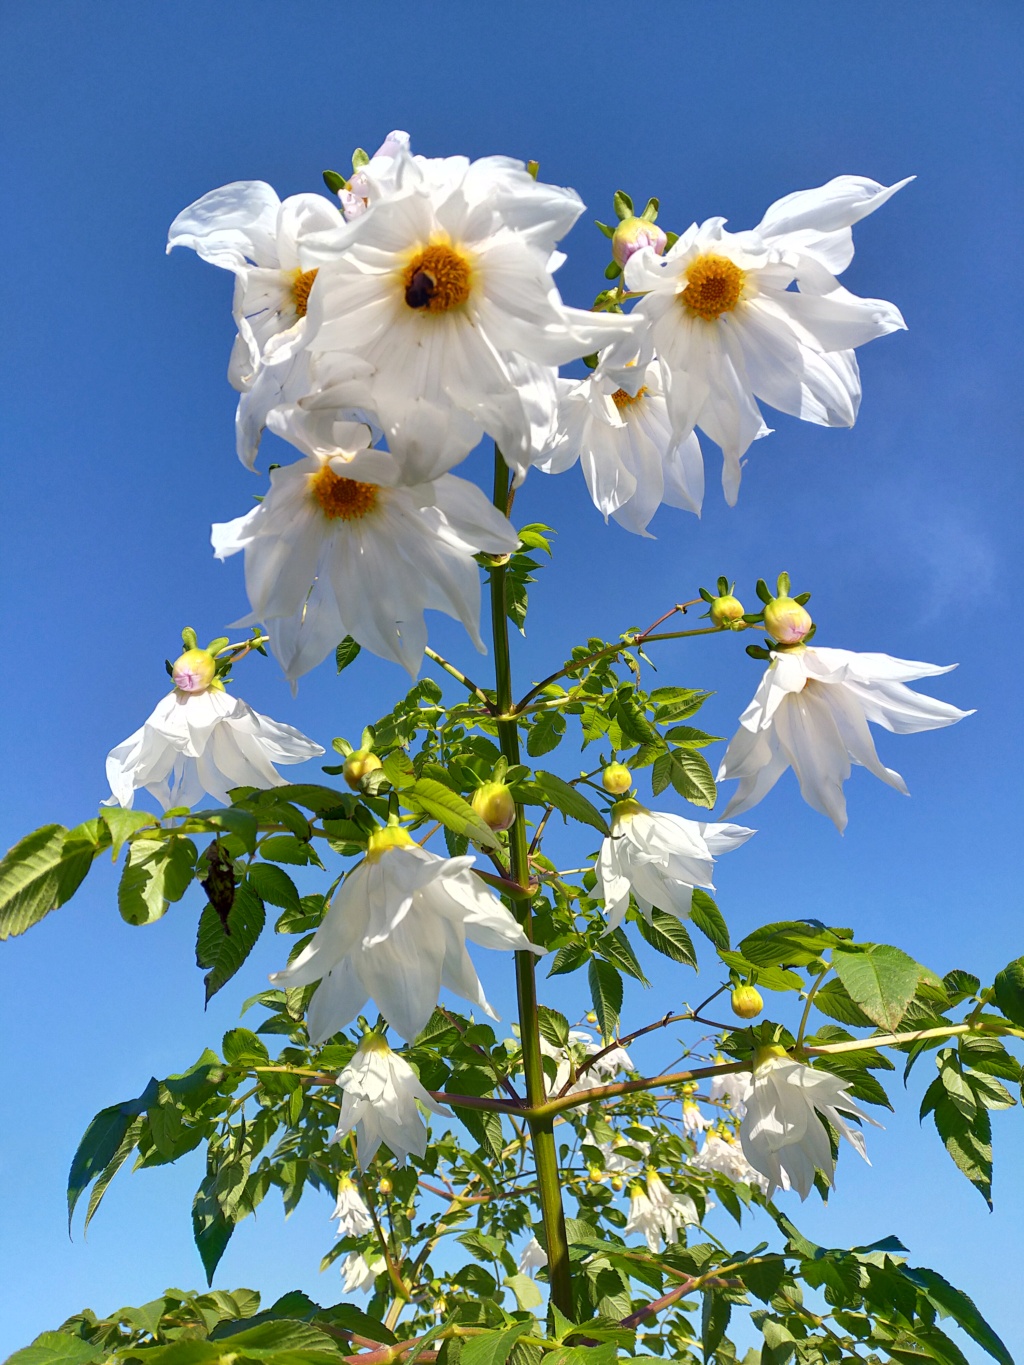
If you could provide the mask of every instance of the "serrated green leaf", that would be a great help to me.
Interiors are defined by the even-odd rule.
[[[916,991],[919,973],[918,964],[900,949],[886,945],[866,944],[858,951],[838,945],[833,948],[832,961],[837,975],[853,1000],[873,1022],[891,1031],[897,1029]]]
[[[532,757],[540,757],[556,748],[565,732],[566,724],[565,718],[557,709],[539,713],[527,733],[527,752]]]
[[[730,945],[730,936],[726,922],[713,898],[705,891],[696,887],[692,894],[690,916],[693,923],[716,947],[728,949]]]
[[[597,945],[597,952],[622,970],[628,975],[639,981],[646,987],[650,985],[632,948],[621,926],[602,936]]]
[[[637,926],[642,936],[655,950],[674,961],[696,968],[697,960],[692,940],[684,925],[674,916],[655,908],[651,913],[651,923],[642,915],[637,921]]]
[[[606,820],[597,807],[576,788],[554,774],[539,769],[534,775],[534,782],[541,790],[549,803],[562,813],[577,821],[591,826],[607,837],[612,833]]]
[[[40,1334],[31,1344],[8,1357],[3,1365],[86,1365],[90,1362],[104,1360],[109,1353],[109,1348],[83,1340],[79,1337],[58,1331],[48,1331]]]
[[[296,915],[302,915],[302,907],[298,891],[293,881],[283,869],[274,864],[264,863],[253,863],[247,871],[246,878],[260,900],[291,912]]]
[[[361,651],[360,645],[350,636],[346,636],[337,647],[335,653],[337,672],[339,674],[354,661]]]
[[[172,903],[181,899],[193,879],[197,856],[196,847],[190,839],[176,834],[164,841],[140,840],[132,845],[122,873],[118,889],[118,905],[122,918],[130,924],[137,926],[152,923],[162,917]]]
[[[139,1116],[131,1120],[117,1149],[104,1169],[96,1179],[89,1196],[83,1227],[83,1234],[87,1229],[97,1210],[110,1183],[136,1146],[143,1127],[143,1118]]]
[[[1024,958],[1019,958],[1010,962],[995,978],[994,987],[996,1004],[1007,1018],[1019,1026],[1024,1026]]]
[[[979,1345],[994,1359],[1002,1365],[1015,1365],[1006,1346],[978,1310],[967,1294],[952,1285],[936,1272],[924,1267],[907,1268],[902,1272],[917,1285],[943,1316],[949,1316]]]
[[[205,1270],[208,1284],[212,1284],[213,1275],[234,1230],[234,1222],[226,1217],[215,1194],[214,1180],[207,1175],[196,1194],[192,1209],[192,1219],[194,1240]]]
[[[469,1338],[464,1342],[460,1357],[460,1365],[505,1365],[518,1338],[533,1327],[532,1321],[518,1322],[506,1329]]]
[[[403,798],[458,835],[466,836],[485,848],[495,848],[498,844],[495,834],[476,813],[469,802],[459,794],[435,779],[429,778],[419,778],[403,789]]]
[[[246,880],[237,887],[233,903],[228,913],[226,927],[211,904],[205,907],[199,921],[196,945],[196,959],[198,967],[209,970],[205,979],[206,999],[207,1003],[240,969],[262,932],[265,921],[265,910],[262,902]]]
[[[119,806],[102,806],[98,816],[108,828],[111,838],[112,858],[116,861],[122,847],[127,839],[142,828],[155,827],[158,823],[156,816],[146,812],[123,808]]]
[[[715,804],[717,799],[717,789],[711,769],[701,754],[692,749],[671,749],[670,753],[672,761],[670,780],[675,790],[691,803],[711,809]]]
[[[71,898],[86,875],[99,848],[98,843],[81,838],[82,825],[73,832],[58,824],[44,826],[26,836],[11,848],[0,862],[0,940],[19,935]],[[110,839],[109,831],[104,830],[106,842]]]
[[[567,1048],[569,1044],[569,1023],[565,1016],[558,1011],[545,1006],[538,1006],[538,1027],[541,1037],[556,1048]]]
[[[814,1005],[823,1014],[842,1023],[857,1027],[871,1027],[872,1021],[856,1003],[840,980],[832,979],[819,988],[814,997]]]
[[[623,983],[618,971],[608,962],[601,959],[593,958],[588,965],[588,981],[594,1010],[597,1016],[598,1025],[604,1038],[612,1038],[617,1028],[623,997]]]
[[[101,1176],[118,1151],[132,1122],[157,1100],[158,1084],[154,1078],[138,1098],[108,1107],[98,1113],[89,1124],[75,1153],[69,1174],[67,1193],[69,1227],[77,1203],[83,1191],[95,1179]]]

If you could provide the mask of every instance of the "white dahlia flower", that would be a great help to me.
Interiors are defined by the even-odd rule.
[[[735,825],[697,822],[669,813],[652,813],[631,797],[616,803],[611,812],[611,836],[604,839],[596,865],[610,930],[623,923],[631,891],[644,917],[650,922],[653,907],[682,919],[689,916],[694,886],[713,889],[712,872],[715,856],[742,845],[756,831]]]
[[[384,1271],[385,1263],[382,1258],[376,1257],[369,1261],[361,1254],[352,1251],[343,1260],[339,1269],[343,1282],[343,1292],[347,1294],[358,1292],[370,1292],[374,1287],[376,1277]]]
[[[639,325],[624,317],[564,307],[553,282],[554,246],[583,210],[576,193],[534,181],[523,164],[503,157],[426,159],[397,148],[392,161],[393,187],[369,204],[368,210],[339,232],[320,236],[326,264],[309,299],[313,351],[354,354],[374,366],[374,406],[391,448],[407,466],[407,482],[421,483],[461,460],[486,432],[494,438],[519,478],[555,433],[557,402],[554,367],[635,332]]]
[[[545,472],[560,473],[579,461],[592,500],[607,522],[610,516],[626,529],[646,537],[648,525],[661,503],[700,514],[704,490],[704,472],[699,441],[692,431],[680,441],[673,432],[657,362],[651,362],[642,373],[641,387],[628,389],[601,368],[582,382],[559,380],[559,429],[556,441],[536,466]]]
[[[423,1030],[434,1011],[442,985],[495,1018],[466,948],[466,939],[488,949],[545,952],[529,942],[515,918],[488,887],[472,874],[473,857],[444,858],[420,848],[402,827],[388,827],[371,834],[366,857],[346,878],[334,895],[324,920],[309,943],[289,966],[269,978],[279,989],[321,983],[310,1003],[307,1020],[311,1041],[317,1046],[352,1021],[370,998],[398,1034],[411,1041]]]
[[[343,1175],[339,1181],[337,1200],[331,1218],[338,1221],[336,1236],[360,1236],[373,1231],[373,1221],[363,1200],[350,1177]]]
[[[517,1267],[520,1274],[528,1274],[538,1269],[546,1267],[548,1260],[547,1256],[535,1235],[525,1245],[520,1254]]]
[[[462,622],[478,650],[486,650],[479,633],[480,569],[473,557],[476,552],[511,553],[519,542],[516,532],[476,486],[449,474],[415,487],[397,486],[398,466],[388,451],[365,448],[370,429],[351,421],[334,429],[340,447],[334,455],[319,453],[271,472],[271,489],[263,501],[241,518],[213,526],[212,541],[218,559],[244,550],[246,585],[252,611],[245,622],[266,622],[272,650],[292,683],[323,660],[347,634],[372,652],[417,674],[427,641],[424,611],[434,607]]]
[[[386,1144],[399,1163],[404,1163],[410,1153],[422,1158],[426,1151],[427,1129],[418,1105],[439,1116],[451,1117],[450,1111],[435,1101],[421,1084],[414,1071],[401,1056],[393,1052],[380,1034],[372,1033],[363,1039],[349,1063],[336,1079],[343,1093],[339,1122],[331,1142],[341,1141],[348,1133],[355,1131],[359,1164],[365,1171],[382,1144]]]
[[[573,1095],[607,1084],[620,1070],[634,1071],[633,1063],[625,1049],[617,1046],[602,1055],[576,1079],[566,1094]],[[541,1035],[540,1042],[541,1053],[557,1062],[557,1069],[554,1079],[547,1082],[549,1094],[558,1095],[569,1080],[574,1059],[570,1057],[568,1050],[554,1046]],[[590,1034],[582,1030],[571,1029],[569,1033],[570,1050],[582,1051],[584,1058],[590,1058],[604,1051],[604,1044],[595,1041]]]
[[[834,1183],[835,1163],[823,1118],[868,1162],[864,1136],[858,1127],[849,1125],[843,1113],[880,1127],[848,1096],[849,1083],[823,1070],[818,1070],[783,1055],[771,1055],[755,1064],[747,1109],[739,1130],[744,1156],[768,1180],[768,1197],[778,1188],[793,1187],[805,1200],[812,1187],[816,1169],[831,1187]]]
[[[751,1083],[749,1074],[744,1072],[735,1072],[718,1075],[712,1078],[709,1090],[711,1100],[728,1107],[732,1113],[739,1118],[743,1118]],[[725,1058],[719,1057],[717,1061],[722,1062]]]
[[[743,1182],[759,1189],[767,1195],[768,1189],[768,1180],[748,1162],[740,1145],[730,1133],[711,1130],[706,1135],[700,1152],[688,1161],[689,1166],[705,1172],[723,1174],[731,1180]],[[784,1171],[780,1171],[780,1188],[789,1189],[788,1177]]]
[[[633,1181],[629,1187],[630,1207],[624,1234],[639,1233],[643,1235],[651,1252],[658,1253],[663,1245],[676,1242],[683,1227],[700,1222],[695,1203],[687,1196],[678,1196],[672,1193],[653,1169],[648,1169],[646,1176],[646,1189],[640,1181]]]
[[[739,778],[740,786],[726,808],[725,815],[746,811],[762,799],[790,765],[796,773],[804,801],[833,820],[840,833],[848,823],[843,785],[855,763],[864,767],[884,782],[907,795],[907,788],[900,774],[881,765],[868,727],[869,721],[896,733],[905,734],[945,727],[973,713],[910,690],[905,682],[950,672],[952,668],[898,659],[879,653],[861,653],[815,646],[801,646],[775,653],[723,757],[717,781]]]
[[[229,790],[245,785],[265,789],[287,783],[274,766],[295,764],[323,754],[323,748],[294,728],[263,716],[217,683],[197,690],[174,689],[162,699],[144,725],[107,754],[106,775],[113,795],[103,804],[132,808],[136,790],[145,789],[166,809],[195,805],[204,793],[225,804],[230,804]]]
[[[829,426],[853,426],[861,393],[854,348],[906,325],[893,303],[851,295],[836,279],[853,257],[851,225],[876,209],[908,181],[887,188],[863,177],[841,176],[818,188],[791,194],[773,204],[754,230],[736,233],[726,231],[722,217],[692,225],[662,257],[649,246],[630,256],[624,271],[627,288],[645,293],[631,316],[642,318],[646,329],[641,342],[641,361],[658,356],[675,437],[682,439],[698,427],[721,446],[724,458],[723,485],[727,501],[735,504],[741,477],[741,460],[754,438],[767,433],[756,399],[802,419]],[[615,358],[630,358],[620,347]]]

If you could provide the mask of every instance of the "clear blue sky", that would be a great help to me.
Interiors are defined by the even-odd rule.
[[[186,621],[208,638],[245,610],[240,563],[213,562],[208,523],[240,515],[260,486],[233,457],[233,396],[224,378],[231,335],[229,278],[162,244],[174,213],[208,189],[237,178],[266,178],[283,194],[320,187],[320,172],[399,126],[425,154],[501,152],[540,160],[544,178],[576,186],[591,210],[570,238],[560,287],[571,302],[589,304],[605,257],[591,217],[608,218],[613,189],[660,195],[668,227],[719,214],[746,228],[774,198],[843,173],[918,180],[859,229],[849,288],[897,301],[911,329],[861,350],[866,400],[853,432],[830,432],[778,417],[775,435],[752,450],[737,509],[725,508],[712,476],[704,520],[663,509],[648,543],[601,523],[577,474],[529,480],[516,513],[557,526],[559,559],[536,598],[519,674],[546,673],[570,615],[584,638],[648,621],[722,572],[748,583],[788,567],[797,589],[813,589],[819,642],[962,665],[933,692],[979,714],[947,732],[879,740],[883,759],[907,777],[910,800],[855,772],[846,838],[801,803],[790,778],[755,813],[760,836],[721,867],[720,902],[739,929],[776,917],[813,915],[901,945],[941,972],[960,965],[990,974],[1024,950],[1019,885],[1019,642],[1014,616],[1020,520],[1020,8],[1012,2],[690,0],[684,5],[399,3],[361,7],[333,0],[35,2],[3,7],[6,210],[0,223],[7,288],[3,499],[5,844],[52,818],[72,824],[96,812],[106,751],[141,723],[167,685],[163,665]],[[63,1189],[71,1153],[92,1113],[187,1063],[236,1021],[237,1007],[280,959],[268,945],[205,1014],[192,952],[199,899],[193,895],[152,929],[129,929],[116,915],[114,870],[104,864],[72,905],[2,951],[4,1016],[2,1353],[88,1303],[102,1311],[202,1280],[188,1225],[198,1162],[116,1181],[87,1241],[66,1238]],[[832,1205],[798,1211],[810,1233],[836,1246],[898,1233],[916,1256],[970,1290],[1013,1349],[1024,1348],[1019,1259],[1024,1135],[1020,1113],[996,1114],[996,1211],[991,1216],[916,1116],[920,1082],[871,1144],[871,1170],[845,1152]],[[329,1242],[328,1203],[310,1195],[287,1225],[270,1199],[229,1246],[217,1282],[339,1297],[336,1278],[317,1280],[316,1261]],[[296,703],[270,661],[241,669],[241,695],[322,740],[358,730],[403,683],[397,669],[366,657],[339,681],[327,665],[303,681]],[[708,728],[728,736],[759,675],[736,640],[665,647],[663,680],[715,687]],[[440,648],[472,657],[455,631],[438,624]],[[481,456],[459,473],[484,477]]]

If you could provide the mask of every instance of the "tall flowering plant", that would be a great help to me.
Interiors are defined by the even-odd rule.
[[[282,965],[252,998],[257,1026],[232,1028],[216,1051],[96,1115],[71,1162],[68,1209],[91,1220],[116,1174],[206,1152],[191,1219],[210,1285],[235,1228],[275,1190],[289,1212],[311,1188],[338,1229],[321,1265],[341,1270],[342,1301],[325,1306],[297,1291],[264,1308],[254,1290],[169,1291],[141,1308],[78,1314],[11,1359],[27,1365],[121,1361],[488,1365],[610,1365],[617,1356],[734,1362],[733,1324],[761,1339],[745,1361],[965,1360],[947,1329],[951,1322],[1002,1365],[1009,1353],[969,1298],[891,1237],[847,1250],[814,1245],[791,1220],[796,1199],[830,1195],[843,1142],[867,1161],[866,1128],[891,1101],[877,1073],[927,1074],[921,1105],[964,1176],[991,1201],[991,1112],[1015,1105],[1024,1027],[1024,959],[986,983],[814,919],[767,923],[735,942],[713,894],[717,864],[755,836],[729,817],[752,811],[791,767],[805,800],[843,829],[851,764],[907,790],[877,754],[873,726],[901,734],[948,726],[970,713],[907,685],[947,668],[818,644],[807,599],[782,572],[744,605],[726,578],[674,602],[648,627],[579,642],[526,683],[513,679],[509,625],[523,629],[532,581],[551,549],[549,526],[514,522],[517,486],[580,465],[596,509],[642,537],[660,505],[699,513],[704,491],[703,443],[721,448],[726,500],[736,501],[744,457],[769,430],[760,404],[827,426],[852,426],[861,400],[856,348],[905,325],[893,303],[854,296],[838,280],[853,255],[852,226],[902,189],[849,175],[777,200],[754,229],[732,232],[716,217],[676,235],[618,191],[605,285],[589,310],[565,305],[555,284],[561,241],[584,205],[511,158],[423,158],[395,131],[372,157],[356,152],[351,176],[325,172],[328,194],[280,198],[262,181],[215,189],[177,216],[169,239],[234,274],[236,451],[254,469],[266,429],[294,447],[250,512],[212,527],[215,554],[242,557],[248,605],[230,635],[201,644],[190,627],[154,714],[106,759],[111,796],[77,828],[49,824],[18,842],[0,866],[0,933],[18,935],[71,898],[101,852],[124,857],[117,909],[132,926],[198,907],[196,954],[208,1000],[242,970],[272,911]],[[353,742],[337,736],[324,781],[280,770],[325,755],[315,740],[250,708],[234,691],[234,671],[254,653],[273,655],[293,685],[318,665],[354,668],[363,649],[402,666],[413,687]],[[752,631],[764,674],[714,772],[703,752],[718,741],[698,724],[709,694],[688,680],[651,686],[646,670],[660,642],[717,634],[730,649]],[[635,1021],[622,1019],[625,978],[644,986],[656,955],[671,963],[672,994]],[[428,644],[428,611],[458,619],[487,666],[449,661]],[[484,438],[494,445],[493,486],[485,492],[455,470]],[[517,1020],[499,1022],[492,981],[514,977]],[[739,1250],[706,1225],[716,1204],[736,1221]],[[717,782],[739,782],[719,817]],[[582,866],[562,867],[571,834]]]

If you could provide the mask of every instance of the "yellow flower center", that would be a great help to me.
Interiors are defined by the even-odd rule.
[[[365,517],[376,508],[379,490],[377,485],[337,476],[328,464],[310,478],[310,492],[326,517],[332,520],[354,521]]]
[[[299,317],[304,317],[307,312],[309,294],[318,272],[317,267],[307,271],[296,270],[293,276],[291,290],[294,308]]]
[[[447,243],[435,243],[417,252],[408,263],[402,275],[405,302],[410,308],[431,313],[444,313],[464,305],[470,296],[472,276],[471,265],[466,256]]]
[[[611,396],[614,403],[618,410],[627,409],[640,402],[648,392],[647,386],[642,386],[634,396],[621,388],[617,389]]]
[[[696,258],[687,269],[687,284],[680,297],[683,305],[691,316],[700,317],[706,321],[714,321],[721,315],[735,308],[742,294],[746,273],[728,258],[714,254],[706,254]]]

